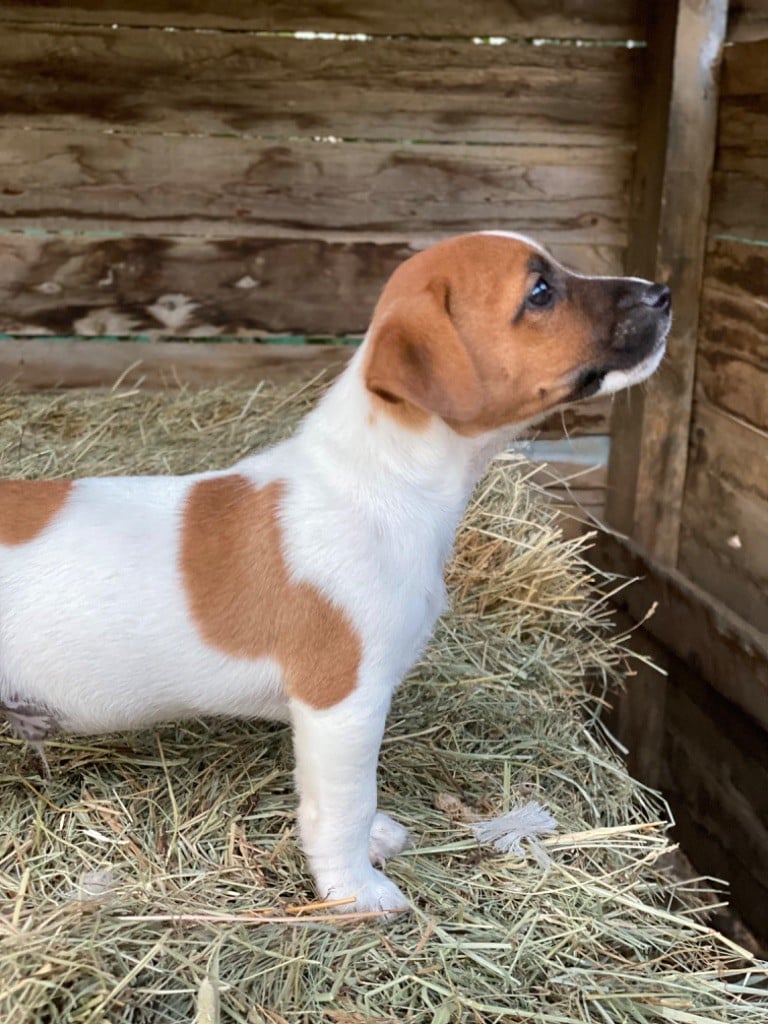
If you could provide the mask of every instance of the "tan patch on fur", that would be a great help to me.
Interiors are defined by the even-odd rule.
[[[29,542],[41,533],[63,509],[73,487],[73,482],[60,480],[48,481],[0,480],[0,545],[14,546]]]
[[[329,708],[345,698],[355,689],[361,656],[360,639],[345,615],[310,584],[290,581],[282,554],[282,540],[278,513],[284,485],[278,481],[259,489],[241,475],[233,474],[200,481],[191,488],[185,505],[180,558],[183,578],[193,618],[203,638],[211,646],[236,658],[270,657],[281,664],[289,694],[317,709]]]

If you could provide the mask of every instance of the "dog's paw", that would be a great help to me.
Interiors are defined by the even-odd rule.
[[[412,846],[412,839],[407,829],[382,812],[377,812],[372,823],[369,841],[369,858],[372,865],[383,867],[388,859]]]
[[[367,912],[381,912],[383,920],[389,920],[398,915],[410,910],[409,902],[400,889],[379,871],[372,869],[364,878],[354,881],[350,880],[343,883],[330,886],[319,886],[320,891],[324,891],[328,900],[343,900],[350,896],[349,902],[341,902],[334,908],[336,912],[343,914]]]

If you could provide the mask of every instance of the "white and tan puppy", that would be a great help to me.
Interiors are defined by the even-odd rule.
[[[22,737],[38,742],[51,732],[97,733],[204,715],[227,715],[291,720],[294,738],[301,838],[321,897],[350,898],[345,910],[406,909],[404,894],[371,864],[402,849],[408,833],[377,810],[376,771],[380,742],[393,692],[421,652],[444,605],[443,569],[472,488],[490,460],[514,434],[554,408],[636,383],[651,374],[662,358],[670,317],[669,289],[633,278],[591,278],[570,273],[528,239],[500,233],[481,233],[445,240],[406,261],[393,275],[380,298],[364,345],[291,439],[224,470],[185,477],[113,478],[47,482],[0,481],[0,709]]]

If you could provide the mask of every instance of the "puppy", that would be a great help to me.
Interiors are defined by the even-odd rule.
[[[396,912],[408,907],[403,893],[372,865],[401,850],[409,837],[402,827],[377,811],[376,765],[392,694],[421,652],[445,603],[443,573],[456,529],[474,485],[492,458],[512,437],[552,410],[642,381],[660,364],[670,323],[670,290],[636,278],[586,277],[568,271],[536,244],[522,236],[491,232],[454,237],[419,253],[398,267],[382,293],[365,340],[343,373],[290,439],[224,470],[181,477],[126,477],[43,482],[0,481],[0,708],[19,736],[39,744],[50,732],[101,733],[208,714],[289,720],[293,729],[301,838],[320,896],[348,901],[342,910]]]

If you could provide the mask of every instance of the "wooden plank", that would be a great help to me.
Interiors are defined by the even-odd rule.
[[[625,763],[632,777],[655,789],[660,789],[664,767],[663,762],[667,697],[670,686],[667,674],[674,660],[667,650],[644,629],[637,629],[636,624],[626,612],[612,607],[612,615],[617,633],[631,635],[629,646],[640,657],[633,661],[624,686],[618,691],[609,695],[610,705],[601,716],[610,731],[628,750]]]
[[[630,221],[626,265],[629,272],[652,279],[657,271],[656,248],[660,225],[671,98],[678,2],[662,3],[656,0],[649,7],[648,37],[640,81],[641,105],[636,158],[630,203]],[[609,493],[606,500],[606,520],[615,527],[629,536],[634,530],[636,495],[644,414],[644,390],[636,389],[629,395],[619,395],[611,425],[612,451],[609,463]]]
[[[639,662],[621,691],[611,697],[613,706],[603,715],[609,729],[628,750],[626,763],[633,777],[662,792],[670,806],[675,824],[671,838],[680,843],[699,871],[728,881],[733,909],[763,938],[768,938],[768,891],[764,868],[768,855],[766,821],[768,770],[765,728],[706,684],[697,673],[643,629],[634,629],[630,642],[633,649],[666,671],[665,677]],[[635,624],[624,612],[618,612],[617,627],[624,632]]]
[[[683,507],[679,569],[701,587],[714,595],[758,629],[768,631],[768,456],[768,432],[757,430],[701,401],[696,404],[693,423],[691,452]]]
[[[716,693],[674,659],[670,663],[665,734],[661,763],[661,787],[672,809],[676,824],[672,838],[680,842],[699,870],[727,881],[732,905],[747,924],[764,942],[768,940],[768,888],[765,869],[768,858],[768,763],[765,756],[766,730]]]
[[[765,0],[731,0],[729,7],[728,38],[730,42],[743,42],[768,38],[768,5]]]
[[[732,163],[723,153],[713,179],[713,195],[710,222],[710,229],[713,233],[735,236],[747,240],[768,244],[768,161],[761,158],[750,160],[746,168],[744,159],[740,155],[737,161],[739,169],[732,169]]]
[[[633,145],[637,103],[634,82],[641,51],[617,47],[535,46],[523,43],[500,47],[473,45],[470,40],[379,39],[368,42],[341,40],[310,40],[239,33],[163,32],[124,28],[77,28],[52,32],[49,28],[8,26],[0,34],[0,114],[5,128],[98,129],[206,134],[231,133],[273,137],[332,136],[362,140],[417,140],[527,144]]]
[[[170,0],[120,0],[105,3],[100,0],[37,0],[33,3],[4,2],[0,18],[27,22],[142,25],[273,31],[313,30],[326,32],[426,36],[513,36],[612,40],[643,39],[643,0],[560,0],[556,5],[545,5],[527,0],[474,0],[471,5],[462,0],[444,0],[439,4],[403,4],[398,0],[379,0],[374,4],[360,4],[347,0],[330,0],[321,4],[310,0],[187,0],[181,5]]]
[[[643,393],[637,395],[628,415],[624,404],[617,404],[607,515],[612,526],[635,538],[666,565],[676,564],[688,445],[687,431],[692,403],[701,278],[704,254],[717,110],[717,78],[726,25],[727,0],[679,0],[671,66],[664,52],[664,33],[672,4],[662,3],[648,56],[655,61],[664,57],[668,71],[669,123],[656,144],[663,148],[663,160],[657,155],[655,167],[663,166],[663,173],[651,176],[640,190],[639,207],[652,213],[646,226],[647,236],[628,257],[628,270],[669,284],[672,289],[675,320],[664,365]],[[648,120],[657,116],[648,109],[642,145],[653,146]],[[665,83],[663,77],[652,97],[657,101]]]
[[[104,238],[75,235],[0,234],[0,333],[25,336],[109,336],[180,337],[253,336],[261,333],[327,335],[364,334],[380,291],[392,270],[417,250],[406,242],[329,242],[317,239],[231,238],[227,239],[138,237]],[[616,247],[555,246],[555,254],[587,273],[615,273],[621,270],[622,251]]]
[[[225,383],[253,386],[265,378],[277,383],[310,378],[321,372],[335,373],[344,366],[354,349],[347,346],[319,345],[279,345],[227,342],[127,342],[0,340],[0,380],[13,383],[23,391],[46,390],[52,388],[110,387],[120,378],[127,384],[141,383],[145,387],[154,389],[184,385],[195,388]]]
[[[707,258],[702,296],[701,325],[697,353],[696,386],[699,397],[756,427],[768,432],[768,269],[768,248],[724,239],[715,241]]]
[[[718,128],[717,151],[713,184],[710,231],[768,242],[768,38],[758,42],[727,47],[724,55]]]
[[[103,230],[105,223],[113,229],[154,234],[201,234],[225,236],[309,235],[359,239],[431,237],[488,227],[519,229],[548,242],[624,245],[626,233],[626,197],[633,154],[627,151],[593,147],[473,146],[342,144],[160,135],[127,136],[96,133],[63,133],[31,130],[0,132],[0,180],[3,184],[0,228],[27,228],[33,224],[50,229]]]
[[[593,550],[594,563],[605,570],[637,580],[616,595],[615,603],[637,623],[642,620],[652,606],[656,604],[656,610],[643,627],[659,642],[726,699],[740,708],[764,728],[768,730],[768,638],[715,598],[690,581],[683,573],[663,566],[649,557],[636,543],[609,533],[601,533]]]
[[[597,435],[607,435],[611,416],[611,398],[602,398],[581,403],[547,417],[530,431],[535,439],[543,440],[574,436]]]
[[[0,235],[0,334],[176,337],[251,336],[266,332],[296,334],[362,334],[366,329],[378,294],[394,268],[416,250],[404,243],[378,244],[363,241],[334,243],[304,239],[228,239],[128,237],[111,239],[76,236]]]

